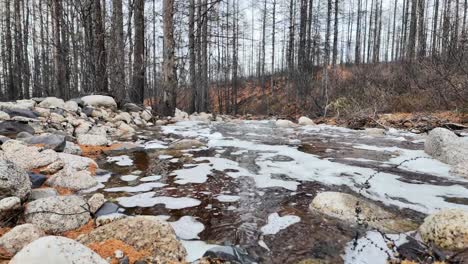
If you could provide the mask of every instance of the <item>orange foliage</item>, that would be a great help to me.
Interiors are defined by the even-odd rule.
[[[63,237],[64,236],[71,239],[75,239],[79,236],[83,234],[87,234],[94,230],[96,226],[95,225],[93,220],[90,220],[87,224],[83,226],[78,229],[69,231],[63,233]]]
[[[127,244],[120,240],[115,239],[111,239],[98,243],[93,243],[86,245],[91,249],[101,256],[103,259],[112,258],[110,263],[114,264],[118,264],[118,259],[116,259],[114,254],[116,250],[121,250],[129,259],[129,263],[131,264],[150,256],[152,253],[142,250],[138,251],[133,247]]]
[[[104,151],[112,150],[117,148],[123,144],[114,144],[110,146],[95,146],[83,145],[79,145],[82,151],[82,155],[85,157],[93,158],[93,159],[97,158],[104,153]]]

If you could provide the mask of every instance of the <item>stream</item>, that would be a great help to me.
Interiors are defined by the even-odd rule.
[[[426,215],[444,208],[468,208],[468,180],[449,174],[450,166],[429,157],[424,151],[424,136],[390,128],[384,135],[324,125],[289,128],[277,128],[274,121],[234,121],[207,123],[188,121],[141,131],[137,135],[134,142],[138,147],[127,150],[117,150],[98,160],[99,166],[106,171],[99,173],[100,188],[96,191],[105,194],[106,198],[122,206],[122,212],[126,214],[156,215],[170,222],[188,252],[187,261],[191,262],[200,258],[208,250],[218,245],[239,246],[252,259],[259,263],[298,263],[302,261],[317,261],[304,263],[386,263],[386,253],[374,246],[368,245],[358,250],[351,246],[356,235],[374,237],[374,233],[309,210],[309,205],[317,193],[325,191],[337,191],[365,197],[388,210],[420,224]],[[197,139],[206,145],[186,150],[174,150],[167,146],[182,139]],[[367,181],[370,185],[363,189]]]

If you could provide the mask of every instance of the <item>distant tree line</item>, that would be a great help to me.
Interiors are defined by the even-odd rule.
[[[362,72],[372,73],[372,65],[397,65],[406,78],[420,78],[437,75],[441,86],[449,90],[433,90],[441,100],[466,103],[468,95],[468,31],[467,20],[468,0],[262,0],[258,1],[228,0],[80,0],[1,0],[0,5],[0,99],[11,100],[34,97],[57,96],[66,99],[86,94],[97,93],[111,94],[120,102],[148,103],[154,105],[160,114],[171,115],[183,96],[189,112],[214,111],[225,113],[238,113],[239,90],[245,80],[254,78],[264,92],[274,94],[279,88],[279,77],[287,78],[282,88],[287,89],[291,100],[317,114],[324,114],[338,96],[368,85],[370,77]],[[352,83],[342,72],[352,66],[354,78],[363,78]],[[267,100],[264,111],[269,112]]]

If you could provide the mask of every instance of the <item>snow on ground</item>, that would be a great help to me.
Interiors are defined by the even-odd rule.
[[[392,250],[387,247],[387,242],[382,236],[379,232],[373,231],[368,231],[365,236],[357,240],[357,244],[358,245],[354,246],[354,241],[349,242],[345,249],[344,262],[346,264],[388,264],[388,256],[394,256]],[[389,239],[395,242],[396,246],[399,246],[407,242],[407,234],[397,234],[393,235],[387,235]]]
[[[177,197],[179,198],[174,197],[160,196],[154,197],[155,192],[147,192],[128,197],[123,197],[117,198],[118,203],[122,206],[127,208],[138,207],[152,207],[158,204],[164,204],[167,209],[180,209],[197,206],[201,204],[201,201],[193,198],[185,197]]]
[[[121,176],[120,179],[123,181],[130,182],[134,181],[139,178],[139,176],[133,175],[123,175],[125,176]]]
[[[133,161],[129,156],[125,155],[120,155],[122,156],[109,157],[107,158],[107,162],[111,162],[109,163],[115,162],[116,165],[124,167],[133,165]]]
[[[174,222],[169,222],[170,226],[171,225],[175,232],[178,238],[186,240],[190,240],[199,239],[199,238],[198,234],[202,232],[204,230],[204,226],[201,222],[197,221],[194,217],[190,216],[183,216],[178,220]]]
[[[184,246],[187,252],[186,261],[190,263],[195,261],[199,259],[204,255],[206,251],[210,250],[210,249],[218,246],[219,245],[209,244],[205,242],[197,240],[193,241],[181,240],[182,245]]]
[[[218,201],[226,203],[230,203],[235,202],[239,200],[240,200],[240,196],[230,195],[218,195],[216,198]]]
[[[132,193],[141,192],[145,192],[153,190],[155,188],[160,188],[165,186],[167,185],[162,183],[156,182],[147,182],[149,183],[144,183],[139,185],[133,186],[127,186],[108,188],[103,191],[110,192],[125,192]]]
[[[301,221],[300,217],[293,215],[286,215],[282,217],[277,213],[273,213],[268,216],[268,221],[267,225],[263,226],[261,230],[264,235],[272,235],[276,234],[280,231],[287,228],[292,225],[297,223]]]
[[[161,179],[161,176],[159,175],[153,175],[145,177],[139,179],[139,181],[144,182],[148,182],[157,181]]]

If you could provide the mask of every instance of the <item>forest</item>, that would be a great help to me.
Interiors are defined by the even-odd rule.
[[[134,0],[93,1],[5,0],[0,3],[1,20],[0,25],[1,61],[0,66],[0,95],[3,100],[50,96],[56,96],[67,99],[90,94],[112,94],[119,103],[128,102],[152,104],[163,115],[172,115],[176,106],[189,112],[211,112],[235,114],[281,114],[302,113],[317,116],[363,112],[382,112],[442,110],[467,111],[468,85],[467,0],[461,0],[263,0],[259,1],[227,0],[154,1]]]

